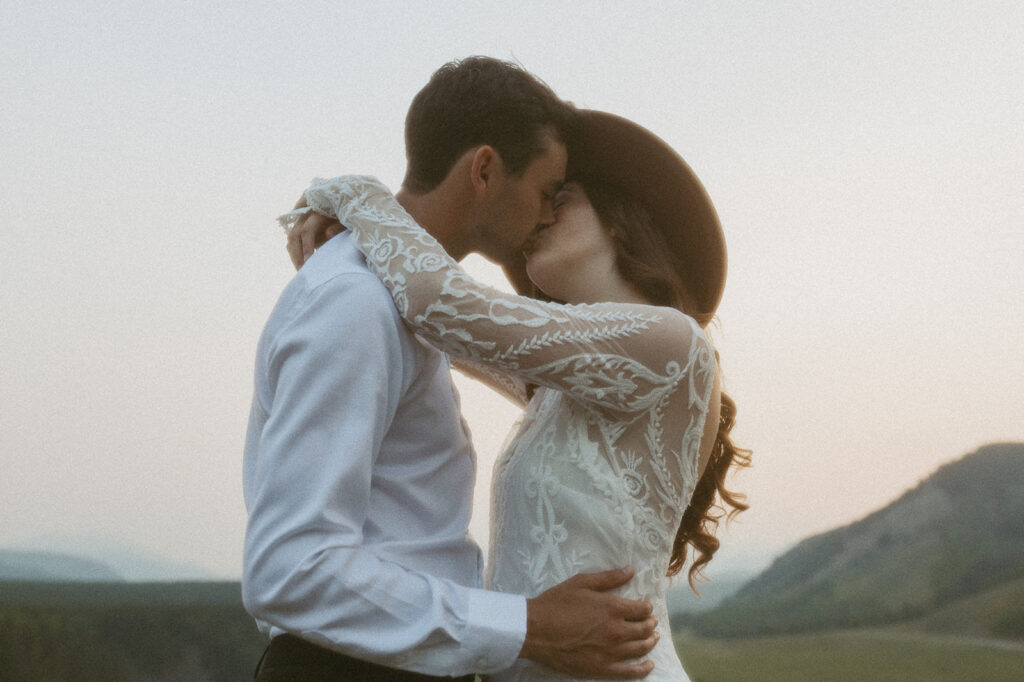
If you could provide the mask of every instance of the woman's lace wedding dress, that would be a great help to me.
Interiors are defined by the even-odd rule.
[[[716,370],[715,351],[696,321],[673,308],[614,303],[567,305],[542,302],[498,291],[472,280],[402,208],[387,189],[371,177],[347,177],[315,182],[306,195],[312,210],[336,217],[351,230],[354,242],[391,294],[404,320],[418,335],[450,355],[455,364],[526,407],[493,471],[490,555],[487,573],[488,588],[532,597],[580,572],[591,572],[632,565],[637,575],[617,593],[653,602],[662,638],[648,658],[656,664],[648,680],[687,680],[672,641],[665,599],[668,567],[674,538],[696,483],[699,450]],[[521,659],[515,667],[489,680],[559,680],[567,678],[542,665]],[[527,386],[539,387],[528,400]]]

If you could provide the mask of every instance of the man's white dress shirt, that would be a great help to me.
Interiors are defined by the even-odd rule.
[[[270,637],[286,632],[361,659],[436,676],[494,672],[514,664],[527,631],[525,597],[481,590],[482,554],[468,534],[475,461],[445,356],[406,330],[387,291],[344,234],[329,241],[303,267],[282,294],[259,340],[255,371],[255,389],[244,455],[243,486],[249,516],[245,541],[243,592],[245,606]]]

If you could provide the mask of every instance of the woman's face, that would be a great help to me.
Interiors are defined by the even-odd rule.
[[[527,275],[545,294],[559,300],[576,302],[580,299],[576,293],[579,286],[593,281],[594,276],[614,268],[616,255],[612,236],[604,226],[579,183],[570,182],[564,185],[555,198],[555,222],[549,226],[537,228],[524,245]]]

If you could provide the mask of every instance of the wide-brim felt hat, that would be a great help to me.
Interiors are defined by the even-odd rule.
[[[723,294],[727,268],[727,255],[724,234],[717,213],[705,188],[691,168],[671,146],[646,128],[619,116],[596,110],[578,110],[573,133],[567,142],[569,151],[567,179],[590,177],[616,186],[643,205],[668,244],[670,259],[693,300],[696,310],[687,310],[692,316],[708,316],[715,312]],[[532,291],[522,264],[508,264],[505,271],[520,294]]]

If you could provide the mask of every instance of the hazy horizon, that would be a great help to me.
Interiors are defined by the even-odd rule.
[[[256,341],[276,298],[293,273],[274,217],[291,206],[313,176],[370,172],[396,190],[404,173],[403,120],[410,99],[443,62],[476,53],[517,60],[578,106],[612,111],[644,124],[675,147],[702,178],[722,218],[729,250],[729,277],[714,334],[729,391],[739,406],[735,441],[754,450],[754,467],[731,482],[753,505],[723,535],[722,556],[776,553],[805,537],[848,523],[882,507],[944,464],[995,441],[1024,442],[1024,191],[1024,85],[1024,5],[1014,2],[811,3],[526,3],[488,8],[445,1],[422,7],[389,0],[358,7],[329,2],[187,4],[119,1],[76,4],[9,3],[0,9],[2,181],[0,275],[0,360],[6,389],[0,396],[0,548],[40,536],[111,537],[221,576],[239,576],[245,519],[241,490],[241,461]],[[486,543],[490,469],[516,413],[508,403],[459,376],[455,378],[479,457],[473,534]],[[473,256],[465,264],[480,279],[502,285],[497,267]]]
[[[110,534],[76,535],[64,533],[52,533],[22,538],[13,544],[0,546],[0,551],[7,550],[56,554],[66,554],[100,562],[120,572],[123,579],[132,582],[179,580],[240,580],[240,572],[233,574],[219,573],[201,565],[182,562],[171,556],[161,555],[125,538]],[[815,533],[778,546],[758,545],[755,540],[746,539],[744,544],[725,544],[705,570],[706,576],[715,582],[719,577],[735,579],[737,574],[752,575],[759,573],[780,557],[802,541],[819,534]],[[857,517],[820,532],[825,533],[854,524],[890,505],[919,484],[920,479],[881,506],[867,511]],[[683,578],[676,578],[673,587],[688,591],[689,587]],[[480,536],[479,540],[486,554],[488,544],[486,536]],[[723,532],[720,537],[727,536],[729,524],[723,521]],[[978,448],[961,456],[974,454]],[[956,457],[940,466],[960,459]],[[990,443],[980,447],[998,444]]]

